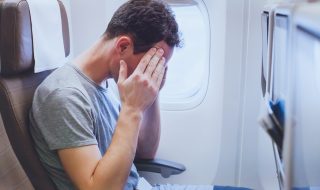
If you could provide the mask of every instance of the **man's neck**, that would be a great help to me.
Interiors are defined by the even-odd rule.
[[[102,38],[101,38],[90,48],[75,59],[73,64],[77,67],[87,76],[100,86],[106,79],[107,79],[111,77],[110,70],[110,59],[109,53],[110,55],[110,49],[107,42]]]

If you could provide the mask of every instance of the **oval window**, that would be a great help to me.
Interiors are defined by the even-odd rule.
[[[207,12],[203,2],[199,1],[185,0],[186,1],[167,0],[171,7],[176,17],[183,42],[181,48],[175,48],[175,51],[171,59],[168,64],[168,71],[165,85],[161,91],[160,98],[161,108],[165,110],[181,110],[192,109],[201,103],[205,96],[207,90],[209,73],[209,65],[210,60],[209,56],[210,48],[210,25]]]

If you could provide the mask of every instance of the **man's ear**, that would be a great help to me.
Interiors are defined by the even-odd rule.
[[[133,44],[131,38],[127,36],[120,36],[116,42],[116,48],[117,50],[120,55],[124,55],[130,52],[131,51],[132,51]]]

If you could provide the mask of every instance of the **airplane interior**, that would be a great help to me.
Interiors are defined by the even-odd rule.
[[[169,62],[165,86],[161,89],[159,97],[161,120],[161,136],[158,150],[154,159],[135,159],[134,163],[140,173],[151,185],[163,184],[215,185],[228,190],[235,190],[242,187],[258,190],[320,190],[320,151],[316,151],[320,144],[320,102],[318,98],[320,94],[320,0],[161,0],[168,4],[175,16],[182,40],[182,46],[176,48]],[[35,92],[38,86],[57,68],[72,61],[91,46],[104,32],[115,11],[128,0],[0,0],[0,190],[59,190],[56,186],[41,163],[36,151],[29,129],[29,114]],[[108,79],[108,87],[118,95],[117,83],[112,79]]]

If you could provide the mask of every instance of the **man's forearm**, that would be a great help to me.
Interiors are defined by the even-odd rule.
[[[123,108],[120,114],[117,126],[114,134],[113,139],[106,153],[100,161],[96,168],[91,182],[99,184],[98,186],[105,184],[108,189],[112,189],[111,184],[116,188],[113,189],[119,189],[119,184],[123,185],[126,183],[132,164],[135,154],[137,145],[139,129],[142,116],[139,112],[135,112],[134,110]]]
[[[153,104],[148,108],[143,116],[142,125],[140,129],[138,144],[137,150],[136,157],[141,158],[152,159],[154,158],[157,151],[159,145],[161,128],[160,119],[160,112],[158,98],[157,98]]]

